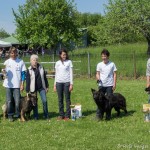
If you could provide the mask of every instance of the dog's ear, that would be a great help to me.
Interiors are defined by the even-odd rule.
[[[97,90],[91,88],[91,92],[93,93]]]
[[[31,94],[29,93],[27,93],[27,100],[29,100],[31,96]]]
[[[100,87],[98,91],[101,92],[102,92],[102,89]]]
[[[32,96],[37,97],[37,93],[35,91],[32,95]]]

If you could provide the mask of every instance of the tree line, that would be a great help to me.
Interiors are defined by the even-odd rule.
[[[66,47],[72,41],[79,44],[81,40],[82,32],[79,30],[82,28],[87,28],[87,36],[88,46],[96,46],[113,44],[132,43],[142,41],[147,41],[148,45],[148,51],[150,51],[150,0],[108,0],[108,4],[105,7],[105,12],[102,16],[102,14],[81,13],[77,11],[76,6],[73,0],[26,0],[26,4],[19,6],[16,12],[13,8],[12,10],[15,17],[15,21],[17,28],[15,33],[17,37],[21,42],[25,42],[32,45],[39,45],[47,47],[55,48],[57,43],[62,42]],[[85,5],[86,7],[86,0]]]

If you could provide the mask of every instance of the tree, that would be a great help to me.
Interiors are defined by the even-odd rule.
[[[0,39],[6,38],[10,36],[10,34],[6,32],[2,27],[0,30]]]
[[[81,13],[77,14],[79,15],[78,19],[79,19],[80,26],[83,28],[90,26],[96,26],[101,18],[102,18],[101,14],[95,13],[94,14],[88,13]]]
[[[73,41],[77,41],[79,37],[78,23],[77,20],[76,10],[73,5],[73,1],[71,0],[27,0],[25,4],[23,6],[19,6],[18,11],[16,13],[13,9],[13,13],[15,17],[16,26],[17,26],[16,32],[19,40],[23,42],[25,42],[25,41],[30,44],[36,45],[40,45],[48,47],[56,47],[56,46],[59,42],[68,43],[72,40]]]
[[[79,16],[78,18],[80,26],[80,28],[87,28],[87,39],[88,45],[94,45],[96,40],[94,35],[93,34],[95,30],[96,29],[99,22],[102,22],[100,21],[104,18],[103,17],[101,14],[95,13],[94,14],[88,13],[79,13],[78,16]]]
[[[150,10],[150,1],[148,0],[109,0],[108,6],[107,4],[106,7],[106,18],[105,22],[108,22],[107,26],[108,30],[108,33],[112,35],[113,38],[110,40],[119,42],[127,38],[128,38],[129,35],[132,38],[129,40],[134,39],[134,37],[137,35],[143,35],[146,40],[147,40],[148,44],[148,49],[147,51],[150,55]]]

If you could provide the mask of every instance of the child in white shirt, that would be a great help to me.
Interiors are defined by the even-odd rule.
[[[99,86],[99,90],[100,88],[104,93],[105,94],[113,93],[113,92],[116,88],[116,81],[117,75],[116,73],[117,69],[114,63],[109,60],[110,53],[109,52],[107,49],[103,49],[101,53],[102,62],[98,63],[97,65],[96,72],[97,70],[96,76],[97,82]],[[101,115],[102,115],[99,109],[97,109],[97,115],[96,113],[97,119],[100,119]]]

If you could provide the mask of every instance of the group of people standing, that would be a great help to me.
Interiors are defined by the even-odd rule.
[[[6,76],[3,85],[6,89],[6,99],[8,110],[8,117],[9,121],[13,121],[15,116],[16,118],[20,117],[19,107],[20,99],[20,91],[24,91],[24,82],[26,81],[26,93],[38,92],[41,98],[43,106],[43,117],[48,120],[50,120],[48,109],[48,104],[46,94],[48,91],[49,86],[48,81],[46,77],[46,73],[42,65],[38,61],[38,56],[34,54],[30,56],[30,66],[26,69],[25,63],[21,59],[17,58],[17,51],[15,47],[10,47],[9,54],[10,58],[4,62],[5,68],[3,72],[7,75]],[[58,99],[59,115],[56,120],[64,120],[66,121],[70,119],[71,111],[70,104],[71,106],[71,99],[70,101],[71,92],[73,89],[73,66],[72,62],[69,58],[67,51],[65,49],[61,49],[59,53],[59,60],[55,64],[55,79],[53,88],[56,93],[57,91]],[[115,64],[109,60],[110,53],[107,49],[103,49],[101,53],[101,57],[102,61],[97,64],[96,71],[96,79],[98,84],[98,88],[104,92],[104,94],[114,93],[113,92],[116,88],[117,73],[117,69]],[[150,87],[150,58],[147,63],[147,70],[146,74],[147,78],[147,87]],[[39,119],[38,112],[38,104],[33,111],[33,116],[35,120]],[[97,119],[100,119],[100,111],[98,108],[96,114]],[[66,112],[64,112],[64,95],[66,102]],[[13,98],[15,102],[15,106],[13,106]],[[13,108],[15,107],[15,115],[14,113]]]
[[[5,75],[5,77],[3,85],[6,89],[6,101],[8,112],[8,118],[10,122],[14,121],[14,117],[19,119],[20,115],[19,107],[20,101],[20,91],[24,91],[24,82],[26,82],[26,90],[27,94],[30,93],[39,93],[43,106],[43,116],[46,120],[50,120],[49,114],[48,111],[48,104],[46,94],[48,91],[49,86],[48,81],[46,77],[46,73],[43,67],[38,61],[38,55],[33,54],[30,58],[30,65],[26,70],[26,67],[24,61],[18,58],[17,55],[17,49],[14,47],[10,47],[9,52],[9,56],[10,58],[5,61],[4,64],[4,68],[2,71]],[[57,91],[58,95],[59,112],[59,116],[56,120],[69,120],[71,114],[70,107],[71,102],[70,100],[70,96],[71,92],[73,89],[73,66],[71,60],[69,60],[68,54],[66,50],[62,49],[59,53],[60,60],[56,62],[55,69],[55,74],[54,91]],[[33,110],[33,116],[35,120],[39,120],[38,109],[38,105],[36,105]],[[66,115],[64,112],[64,104],[63,100],[65,94],[66,102]],[[14,114],[14,110],[15,108],[15,112]]]

